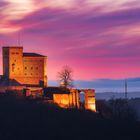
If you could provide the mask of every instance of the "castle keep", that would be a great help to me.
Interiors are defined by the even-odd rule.
[[[27,85],[34,85],[47,86],[47,78],[46,67],[47,57],[39,54],[33,53],[24,53],[23,51],[23,47],[3,47],[3,73],[4,77],[8,78],[9,79],[13,79],[20,83],[20,84]]]

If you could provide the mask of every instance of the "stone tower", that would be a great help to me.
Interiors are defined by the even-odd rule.
[[[18,82],[25,85],[36,85],[47,86],[47,73],[46,71],[47,57],[39,54],[33,53],[24,53],[23,51],[23,47],[16,47],[12,46],[14,47],[3,47],[3,75],[9,79],[14,79]]]
[[[14,79],[21,83],[23,82],[23,47],[3,47],[3,72],[4,76],[5,76],[9,79]]]

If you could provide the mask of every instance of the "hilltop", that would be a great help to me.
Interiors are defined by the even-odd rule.
[[[54,105],[49,104],[41,102],[38,100],[29,99],[24,97],[19,96],[10,94],[1,94],[0,97],[0,139],[9,140],[26,140],[30,139],[35,140],[41,139],[39,140],[47,139],[45,140],[62,139],[71,139],[69,140],[77,139],[81,140],[96,139],[100,140],[104,139],[129,140],[135,139],[139,134],[140,127],[139,122],[127,120],[119,120],[103,118],[97,113],[92,112],[83,110],[69,109],[61,109]]]

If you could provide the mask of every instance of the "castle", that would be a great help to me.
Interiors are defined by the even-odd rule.
[[[79,108],[81,107],[80,102],[80,93],[84,91],[84,98],[85,102],[84,103],[85,109],[90,109],[88,110],[96,111],[95,98],[95,90],[93,89],[80,89],[82,90],[76,89],[66,89],[68,90],[58,87],[48,87],[47,70],[47,56],[39,55],[41,54],[27,52],[23,52],[23,47],[18,46],[20,47],[10,46],[12,47],[3,47],[3,52],[2,50],[3,56],[3,76],[0,77],[0,93],[11,92],[9,93],[14,92],[23,95],[37,97],[35,96],[47,97],[47,100],[51,100],[54,103],[63,108],[69,108],[74,107]]]
[[[9,79],[13,79],[20,83],[20,84],[25,85],[38,85],[47,86],[47,73],[46,71],[47,57],[39,54],[33,53],[27,53],[23,52],[23,47],[16,47],[12,46],[14,47],[3,47],[3,76]]]

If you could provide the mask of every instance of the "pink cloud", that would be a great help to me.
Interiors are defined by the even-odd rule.
[[[74,71],[74,75],[75,79],[82,79],[91,80],[97,78],[115,78],[134,77],[139,76],[140,66],[139,64],[140,58],[139,54],[140,50],[139,33],[140,17],[139,19],[140,12],[140,8],[133,3],[132,9],[130,6],[131,4],[125,1],[118,4],[119,5],[118,9],[113,11],[105,10],[107,5],[106,6],[107,0],[105,4],[96,3],[96,6],[90,6],[90,10],[81,11],[81,12],[70,9],[68,11],[68,7],[56,6],[44,7],[39,10],[28,13],[24,18],[20,19],[15,19],[8,21],[7,26],[15,28],[21,27],[20,31],[21,37],[21,43],[24,45],[25,51],[37,52],[48,56],[48,75],[49,79],[56,79],[57,72],[61,69],[63,65],[68,65],[72,67]],[[0,40],[4,45],[17,44],[17,38],[19,33],[17,32],[10,34],[6,34],[0,33]],[[83,2],[82,4],[87,6],[90,2],[89,0],[88,4]],[[36,3],[40,5],[42,3]]]

